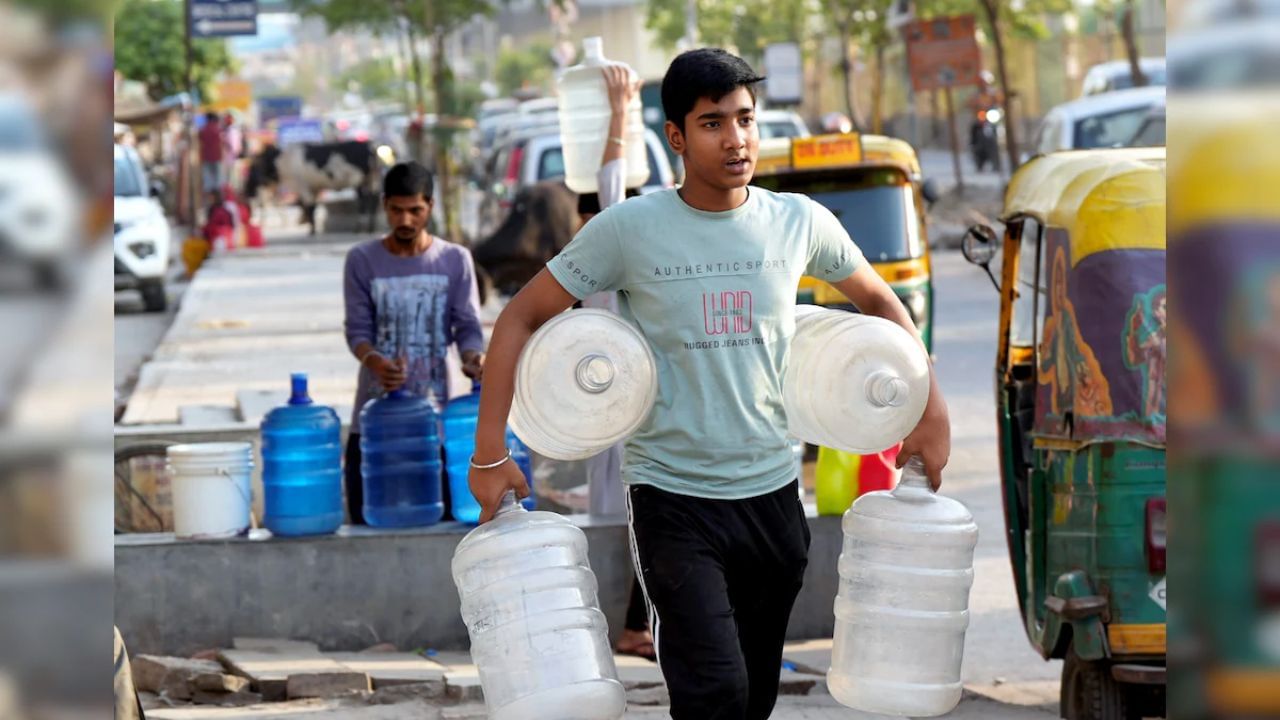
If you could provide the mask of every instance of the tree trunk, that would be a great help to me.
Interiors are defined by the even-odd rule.
[[[409,21],[406,25],[406,35],[409,48],[410,62],[413,79],[415,100],[417,105],[416,110],[416,116],[420,119],[425,111],[424,85],[422,79],[421,63],[417,45],[417,37],[412,25]]]
[[[846,108],[846,112],[855,132],[863,132],[857,116],[853,87],[853,65],[850,33],[848,24],[843,24],[840,29],[842,55],[841,66]]]
[[[883,134],[883,100],[885,80],[885,64],[886,42],[878,42],[875,48],[876,70],[873,94],[873,109],[872,132],[876,134]]]
[[[1140,54],[1137,44],[1135,29],[1135,13],[1134,0],[1127,0],[1121,12],[1121,32],[1131,72],[1133,87],[1140,87],[1148,84],[1148,79],[1143,72],[1140,65]]]
[[[456,206],[452,185],[452,169],[450,165],[450,149],[453,141],[450,127],[452,104],[448,89],[445,47],[446,31],[437,25],[432,42],[433,64],[432,71],[434,93],[437,117],[434,147],[436,174],[440,191],[439,196],[445,228],[442,234],[452,242],[461,243],[459,224],[454,212]]]
[[[999,18],[999,0],[981,0],[981,4],[989,22],[1001,88],[1003,92],[1003,108],[1005,117],[1006,147],[1011,174],[1019,165],[1019,155],[1017,121],[1012,111],[1014,93],[1010,86]]]

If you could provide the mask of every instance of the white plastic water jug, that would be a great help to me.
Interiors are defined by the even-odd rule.
[[[548,321],[531,336],[518,360],[509,426],[532,451],[557,460],[578,460],[592,456],[632,435],[651,413],[657,394],[656,362],[647,342],[637,329],[614,313],[595,309],[581,309],[564,312]]]
[[[863,494],[845,514],[842,523],[844,538],[838,565],[839,583],[836,600],[833,655],[827,681],[832,696],[844,705],[861,711],[908,717],[937,716],[951,711],[961,699],[961,667],[965,632],[969,622],[968,599],[973,578],[972,561],[978,530],[969,511],[960,503],[932,492],[919,457],[911,458],[896,489]]]
[[[611,112],[607,89],[601,68],[610,65],[626,65],[604,58],[601,37],[588,37],[583,42],[584,56],[583,63],[566,69],[558,80],[559,115],[566,185],[577,194],[598,192],[597,175],[608,136]],[[624,134],[626,166],[626,188],[636,188],[645,184],[650,175],[645,144],[641,101],[638,92],[628,108]],[[635,73],[628,66],[628,72],[635,78]]]
[[[900,326],[883,318],[799,304],[796,309],[796,328],[783,381],[784,404],[791,434],[809,443],[859,454],[878,453],[903,440],[919,422],[928,399],[930,383],[928,360],[920,343]]]
[[[461,613],[471,640],[471,653],[479,673],[489,717],[495,720],[617,720],[625,710],[625,690],[618,679],[605,617],[599,608],[596,579],[588,564],[587,541],[583,532],[562,516],[551,512],[524,510],[508,492],[494,519],[470,532],[456,547],[451,569],[461,602]]]

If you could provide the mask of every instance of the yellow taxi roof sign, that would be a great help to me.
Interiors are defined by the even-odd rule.
[[[791,144],[791,164],[794,169],[813,169],[851,165],[861,163],[863,158],[863,151],[860,133],[845,133],[814,136],[803,138],[793,138]]]

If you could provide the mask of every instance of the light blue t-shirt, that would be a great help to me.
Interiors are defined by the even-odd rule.
[[[619,291],[621,315],[635,324],[648,340],[657,361],[659,387],[654,412],[627,443],[622,475],[627,484],[648,484],[673,493],[713,499],[741,499],[773,492],[795,479],[782,396],[782,380],[794,327],[796,288],[802,274],[833,282],[848,278],[864,261],[861,252],[832,213],[804,195],[776,193],[750,186],[747,202],[728,212],[706,212],[689,207],[673,189],[627,200],[595,216],[547,267],[563,287],[580,299],[598,291]]]

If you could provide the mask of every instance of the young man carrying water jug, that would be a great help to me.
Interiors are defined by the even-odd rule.
[[[506,455],[503,433],[511,402],[517,358],[534,330],[578,300],[598,291],[619,291],[622,314],[644,333],[658,361],[658,398],[651,416],[627,444],[624,465],[634,556],[649,604],[657,654],[671,697],[671,716],[677,720],[767,719],[776,701],[786,625],[807,564],[809,530],[798,495],[780,383],[794,326],[795,288],[804,273],[828,281],[864,312],[888,319],[918,335],[903,305],[870,265],[833,214],[807,197],[749,188],[760,139],[755,122],[755,87],[761,80],[743,60],[716,48],[682,53],[670,66],[662,85],[666,140],[685,163],[686,179],[681,188],[638,197],[605,210],[584,226],[573,241],[509,303],[498,321],[490,344],[470,486],[489,520],[507,490],[526,496],[527,482]],[[898,463],[919,455],[936,490],[951,447],[948,412],[935,380],[923,418],[904,442]]]

